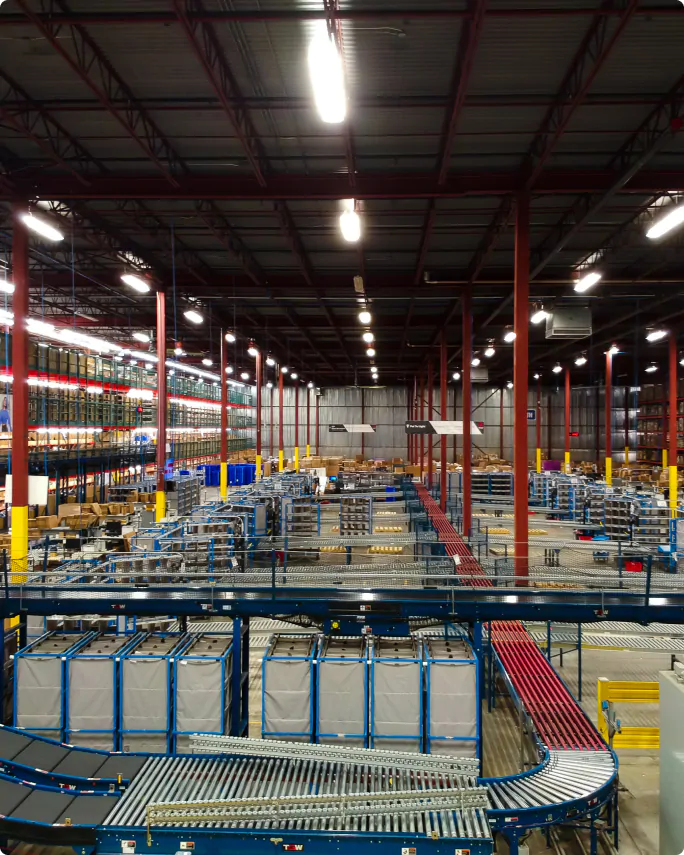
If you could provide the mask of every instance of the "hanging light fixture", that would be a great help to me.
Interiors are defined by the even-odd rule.
[[[452,376],[454,381],[457,381],[461,379],[461,374],[457,371],[455,372],[454,372]]]
[[[208,367],[212,367],[213,363],[212,359],[206,357],[202,359],[202,364]]]
[[[20,217],[23,223],[32,231],[42,237],[54,242],[59,242],[64,240],[64,235],[55,227],[41,218],[37,217],[32,213],[23,213]]]
[[[360,323],[364,325],[369,325],[372,321],[372,314],[366,309],[364,309],[359,312],[358,317]]]
[[[271,355],[269,354],[266,359],[266,364],[270,367],[272,367],[276,365],[275,361]]]
[[[374,341],[374,336],[372,332],[368,331],[367,331],[363,333],[362,337],[363,341],[370,344]]]
[[[587,358],[585,354],[581,354],[578,358],[575,359],[575,365],[579,366],[583,366],[588,362]]]
[[[242,372],[241,375],[240,374],[242,380],[248,380],[249,378],[249,373],[247,372]]]
[[[227,367],[226,365],[225,373],[230,375],[234,373],[234,369],[233,366],[229,365]]]
[[[234,333],[231,331],[229,331],[225,333],[225,340],[230,343],[234,343],[236,341],[236,337]]]
[[[270,381],[269,380],[266,384],[266,388],[271,389],[273,388],[273,383]]]
[[[0,283],[0,292],[9,294],[13,294],[15,290],[15,285],[11,282],[3,279]]]
[[[139,276],[129,273],[125,273],[120,276],[122,282],[140,293],[148,293],[151,289],[150,284]]]
[[[186,319],[192,323],[197,324],[201,324],[204,320],[202,315],[194,309],[189,309],[184,311],[184,315]]]
[[[309,381],[307,385],[308,390],[309,389],[313,389],[314,387],[314,383],[310,381]]]
[[[342,59],[334,40],[329,34],[326,22],[322,21],[316,23],[314,35],[309,45],[307,58],[309,73],[315,104],[321,119],[324,123],[337,124],[343,122],[346,116],[346,97]]]
[[[653,373],[657,371],[658,371],[658,366],[654,363],[652,363],[645,369],[646,373]]]
[[[495,354],[495,349],[493,345],[493,340],[489,340],[489,343],[487,347],[484,352],[484,356],[487,358],[492,358]]]
[[[580,293],[584,293],[598,283],[602,279],[602,274],[596,271],[591,272],[586,274],[575,283],[574,288],[575,292]]]
[[[646,336],[646,340],[650,342],[655,342],[665,338],[668,334],[667,330],[660,329],[652,329],[648,331]]]
[[[562,366],[558,363],[556,363],[552,369],[553,373],[557,374],[559,373],[563,370]]]
[[[368,347],[366,351],[366,355],[371,358],[375,357],[376,353],[376,349],[372,347]]]
[[[361,236],[361,223],[359,215],[355,209],[355,199],[344,200],[343,204],[345,208],[339,219],[340,228],[343,238],[348,242],[353,243],[358,242]]]
[[[248,348],[247,353],[252,357],[256,357],[258,354],[258,350],[255,345],[254,342],[250,342]]]
[[[613,344],[610,348],[608,352],[613,356],[619,353],[619,349],[617,345]]]
[[[512,389],[514,385],[512,381],[508,381],[507,383],[507,387],[508,389]]]
[[[503,337],[505,342],[510,343],[514,341],[516,337],[515,331],[511,327],[507,327]]]
[[[477,367],[481,364],[481,360],[476,356],[474,356],[471,362],[472,367]]]
[[[298,373],[296,372],[291,372],[290,376],[292,380],[297,380],[298,378]]]
[[[544,310],[543,305],[539,304],[531,316],[530,320],[532,324],[539,324],[549,316],[549,313]]]

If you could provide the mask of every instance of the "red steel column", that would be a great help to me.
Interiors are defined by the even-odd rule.
[[[412,416],[412,420],[417,420],[419,415],[418,381],[417,376],[414,375],[413,409]],[[418,465],[419,437],[416,433],[412,438],[412,465]]]
[[[668,456],[669,470],[669,501],[672,519],[677,517],[678,499],[678,396],[677,367],[677,341],[675,332],[671,330],[669,340],[669,452]]]
[[[256,398],[256,445],[255,452],[256,474],[256,480],[260,480],[262,476],[262,402],[263,372],[263,356],[259,349],[255,358]]]
[[[364,390],[362,387],[360,391],[361,397],[361,424],[365,423],[365,399]],[[365,457],[365,436],[362,432],[361,437],[361,454]]]
[[[428,411],[428,420],[433,419],[433,394],[434,384],[433,365],[432,360],[429,360],[427,369],[428,397],[427,407]],[[428,474],[427,481],[428,489],[432,489],[434,464],[433,461],[433,434],[428,434]]]
[[[541,449],[541,376],[537,382],[536,420],[536,471],[540,474],[542,470]]]
[[[316,448],[316,456],[320,455],[319,454],[319,429],[320,425],[319,420],[320,406],[320,395],[316,392],[316,404],[315,408],[316,422],[315,428]]]
[[[425,420],[425,392],[424,375],[421,374],[420,381],[420,419]],[[424,434],[420,433],[420,446],[419,450],[420,454],[420,459],[419,463],[420,469],[420,480],[423,481],[424,467],[424,459],[425,445]]]
[[[441,396],[440,405],[440,418],[445,421],[447,420],[447,349],[444,329],[441,334],[440,349],[440,388]],[[441,453],[440,488],[440,506],[442,511],[446,513],[447,489],[447,434],[442,434],[440,441],[441,445],[440,449]]]
[[[28,444],[28,339],[27,321],[29,306],[29,271],[28,236],[26,227],[20,218],[26,211],[24,203],[17,203],[13,211],[13,277],[15,288],[13,300],[14,323],[12,333],[13,404],[11,429],[12,475],[11,556],[12,582],[25,582],[28,566],[28,499],[29,477]]]
[[[504,390],[501,386],[500,393],[500,435],[499,439],[500,443],[500,459],[504,459]]]
[[[565,473],[571,474],[571,460],[570,443],[571,421],[571,392],[570,369],[566,367],[565,372],[565,461]]]
[[[455,385],[453,388],[453,420],[456,421],[457,419],[457,388]],[[453,441],[453,458],[452,462],[457,464],[457,436],[454,432]]]
[[[529,225],[530,207],[529,196],[524,192],[517,197],[516,216],[514,290],[514,328],[516,335],[514,343],[514,516],[515,568],[516,584],[527,585],[529,544],[528,539],[528,439],[527,416],[528,376],[529,278]]]
[[[307,458],[310,457],[311,452],[310,449],[310,430],[311,426],[310,421],[310,394],[311,390],[307,384],[306,391],[306,416],[307,420],[306,441],[306,454]]]
[[[463,358],[462,377],[463,458],[462,473],[463,503],[463,533],[468,538],[472,527],[472,454],[471,431],[472,406],[471,393],[472,330],[471,301],[471,291],[469,285],[463,292],[461,304],[462,310],[462,354]]]
[[[274,450],[274,445],[273,441],[274,435],[274,388],[271,384],[270,393],[270,416],[269,435],[270,433],[269,442],[269,449],[270,457],[273,458]]]
[[[228,477],[228,440],[227,436],[228,422],[227,414],[228,400],[227,364],[227,347],[223,331],[221,332],[220,349],[221,398],[220,431],[221,429],[220,442],[220,498],[225,501],[227,499]]]
[[[412,434],[407,433],[406,437],[407,443],[407,455],[406,462],[411,465],[412,455]],[[407,412],[406,416],[408,422],[411,420],[412,401],[410,384],[407,387]]]
[[[612,355],[610,347],[606,353],[606,370],[605,393],[605,439],[606,459],[605,468],[607,485],[612,485]]]
[[[166,517],[165,481],[166,443],[167,397],[166,346],[166,308],[165,293],[161,288],[156,295],[156,316],[157,323],[156,334],[158,383],[157,394],[157,437],[156,460],[157,468],[156,501],[156,521],[158,522]]]
[[[284,375],[281,367],[279,365],[279,460],[278,471],[281,472],[284,470],[283,437],[283,406],[284,384]]]
[[[294,395],[294,466],[295,472],[299,472],[299,390],[299,381],[298,379],[294,381],[293,393]]]

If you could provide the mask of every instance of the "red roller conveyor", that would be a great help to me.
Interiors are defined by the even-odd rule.
[[[522,624],[517,621],[495,621],[490,624],[491,639],[498,656],[516,692],[533,721],[538,734],[547,747],[553,749],[601,749],[605,747],[598,733]],[[417,493],[440,540],[444,544],[448,555],[459,557],[459,576],[463,582],[474,587],[491,587],[491,581],[425,487],[416,484]]]

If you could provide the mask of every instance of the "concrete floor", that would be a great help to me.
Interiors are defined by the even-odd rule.
[[[620,765],[620,855],[657,855],[659,828],[659,753],[655,751],[620,750],[618,754]],[[670,655],[661,653],[642,653],[590,649],[583,651],[582,673],[583,707],[593,721],[597,721],[597,683],[599,676],[617,680],[657,680],[658,671],[670,668]],[[497,699],[497,708],[490,714],[483,709],[484,775],[507,775],[521,771],[521,742],[515,710],[507,697]],[[261,661],[269,634],[268,630],[260,628],[252,633],[250,664],[250,736],[257,738],[261,736]],[[620,716],[625,725],[659,726],[657,706],[632,704],[630,708],[620,709]],[[561,669],[559,657],[552,660],[573,693],[577,694],[578,671],[576,651],[564,655]],[[580,843],[571,835],[559,835],[556,844],[559,853],[571,855],[583,855]],[[536,853],[547,849],[543,835],[535,834],[528,841],[531,852]],[[588,852],[588,840],[581,840]]]

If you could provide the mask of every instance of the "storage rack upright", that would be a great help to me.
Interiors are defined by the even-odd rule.
[[[632,497],[628,495],[613,492],[606,494],[605,501],[605,533],[611,540],[618,541],[628,541],[631,537]]]
[[[372,520],[373,498],[369,495],[344,496],[340,497],[340,536],[358,536],[369,535],[373,533]]]

